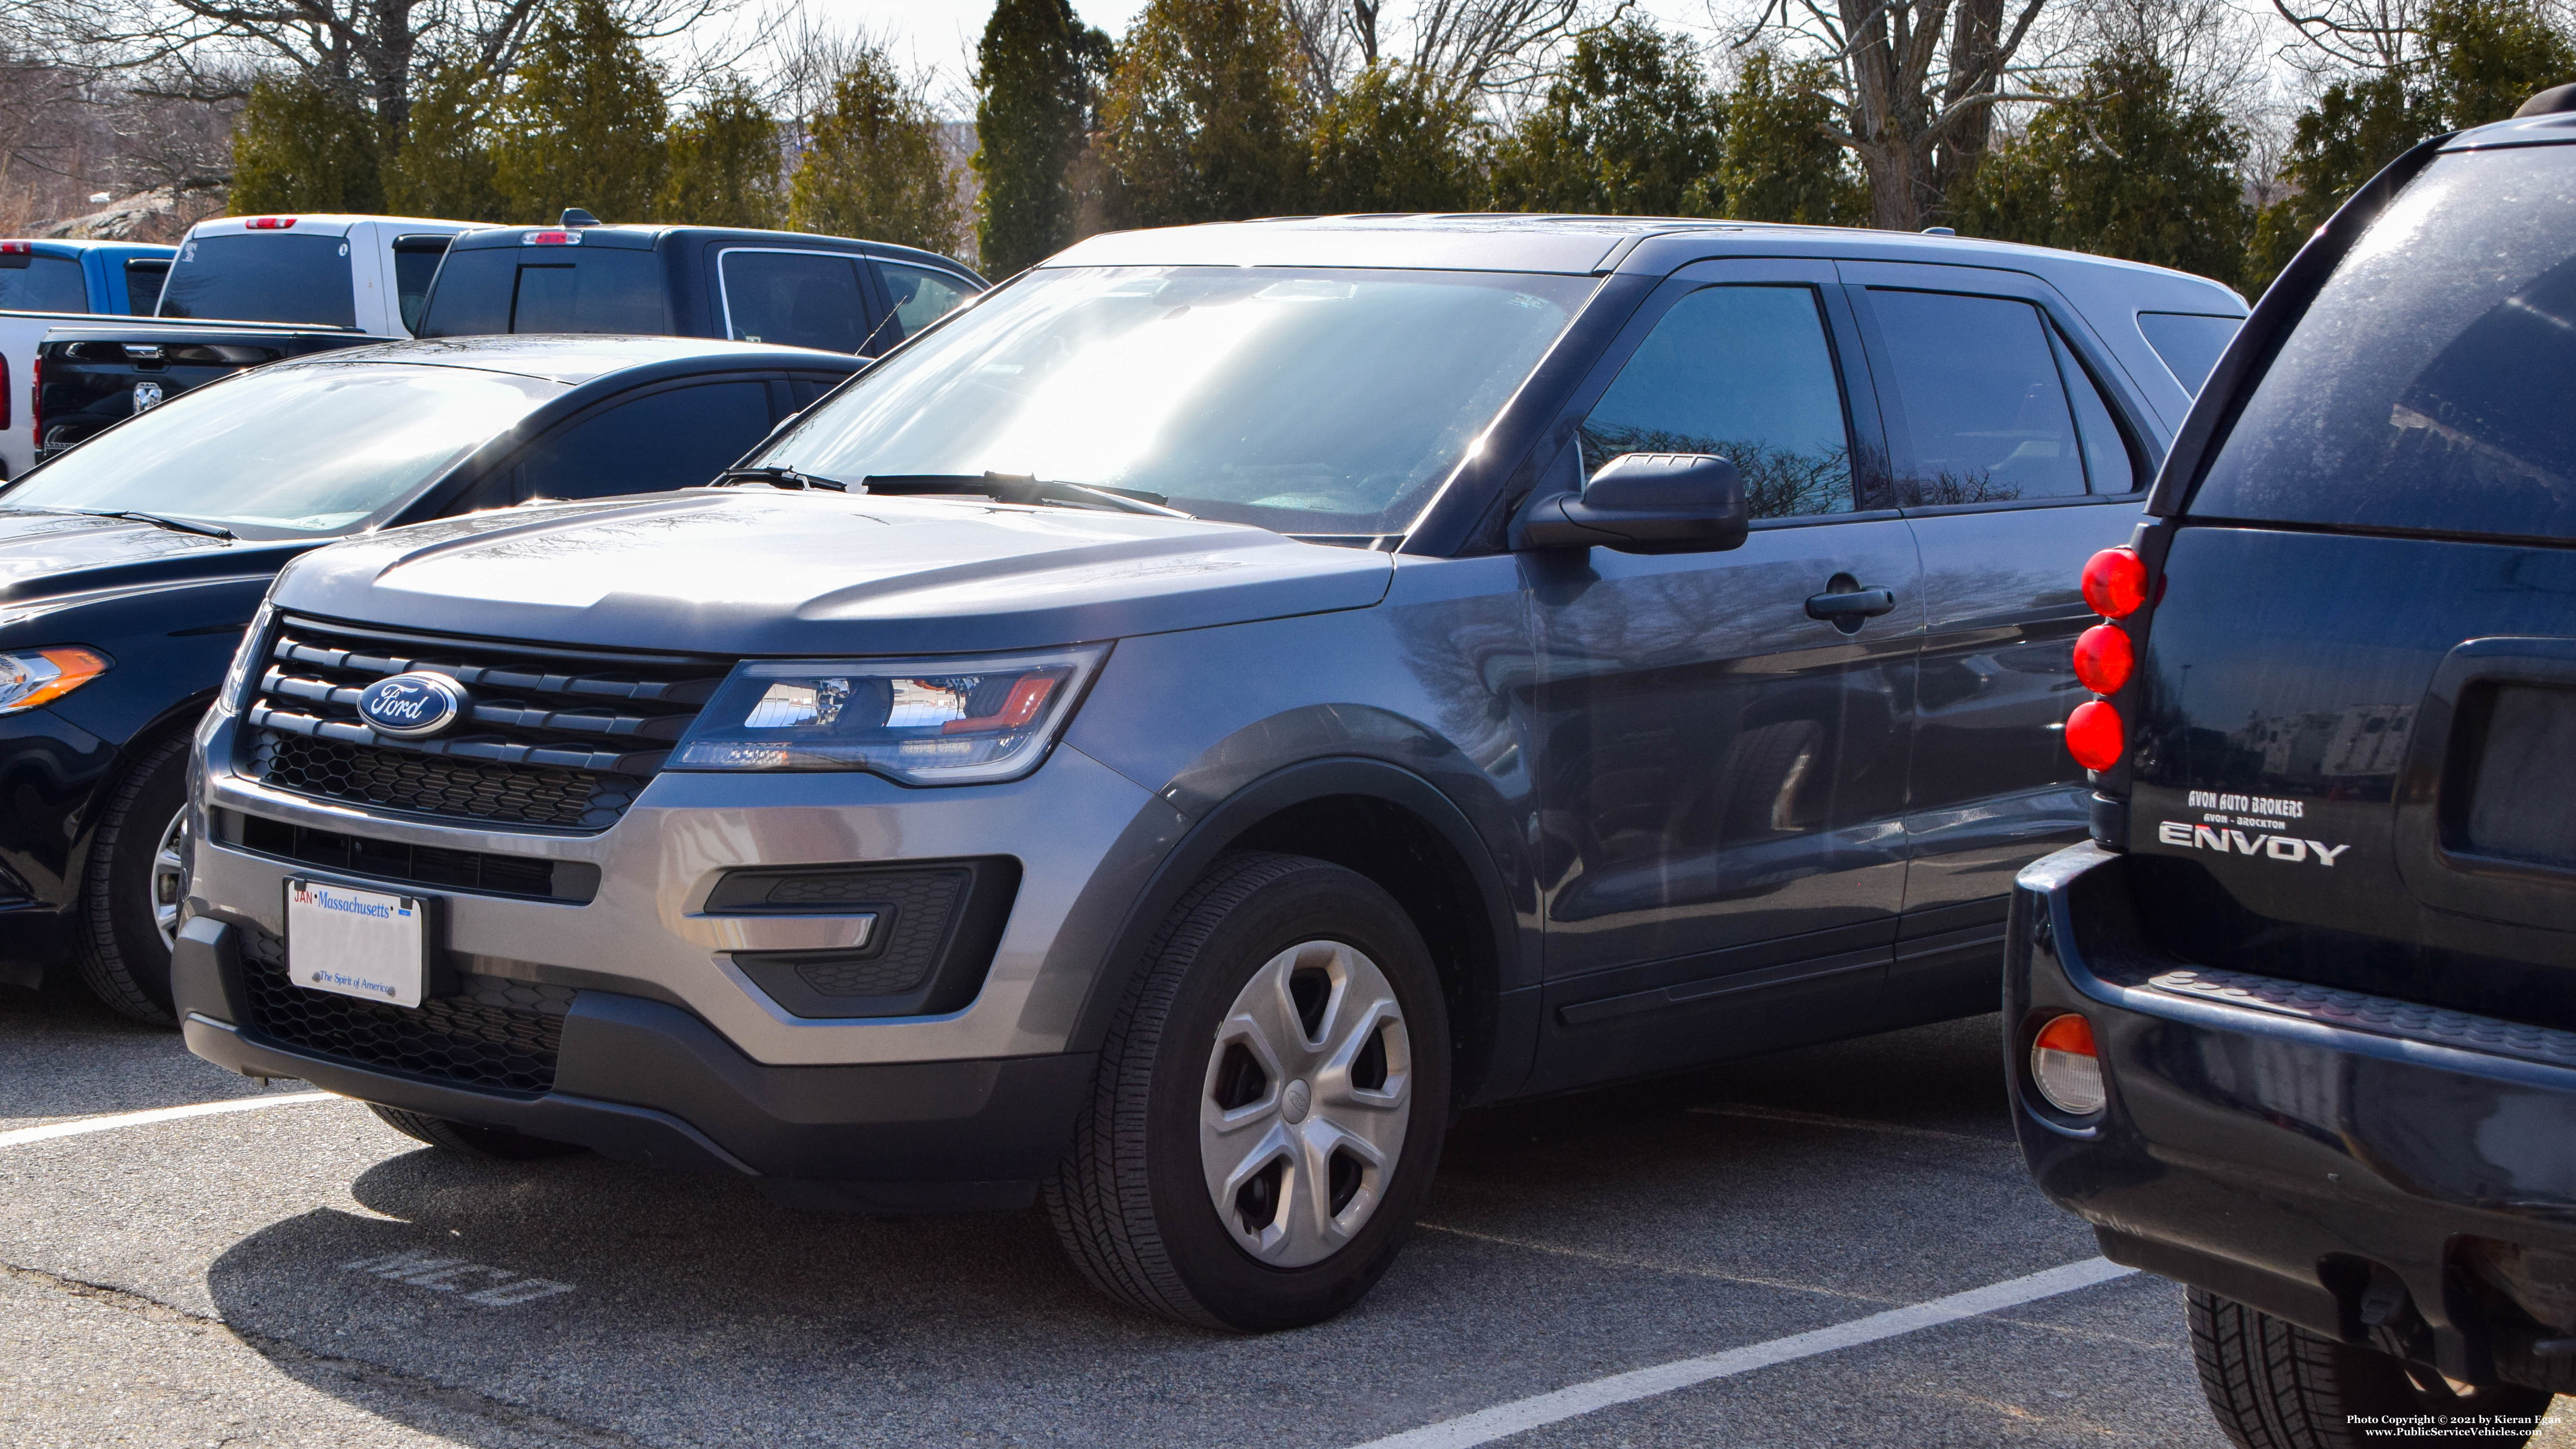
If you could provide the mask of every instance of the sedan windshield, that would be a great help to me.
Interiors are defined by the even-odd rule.
[[[1587,277],[1450,272],[1178,267],[1041,270],[997,291],[812,412],[753,461],[857,486],[868,478],[973,478],[987,473],[1154,495],[1191,514],[1305,535],[1383,535],[1404,532],[1558,336],[1595,284]]]
[[[219,524],[251,536],[292,537],[347,532],[405,500],[565,387],[549,381],[455,367],[318,361],[267,367],[186,393],[59,456],[0,493],[0,508],[101,512],[131,511]]]

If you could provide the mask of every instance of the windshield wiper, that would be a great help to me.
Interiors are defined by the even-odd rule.
[[[778,488],[794,490],[813,489],[847,493],[848,485],[841,481],[803,473],[791,468],[772,466],[727,469],[709,486],[724,487],[741,482],[764,482]]]
[[[218,526],[203,524],[139,510],[60,510],[84,516],[130,520],[147,523],[172,531],[210,537],[226,541],[235,541],[237,537],[232,531]]]
[[[1038,479],[1032,476],[986,472],[978,475],[954,474],[872,475],[862,480],[862,487],[871,494],[898,495],[965,493],[991,497],[1001,501],[1026,504],[1050,503],[1108,508],[1126,512],[1190,520],[1194,515],[1166,506],[1166,497],[1148,492]]]

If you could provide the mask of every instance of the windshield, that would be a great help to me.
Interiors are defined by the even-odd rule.
[[[348,328],[356,325],[352,269],[348,241],[339,237],[289,232],[243,233],[203,237],[188,241],[181,248],[164,285],[157,315],[172,318],[263,321]]]
[[[2568,380],[2576,375],[2576,146],[2544,146],[2442,156],[2403,190],[2339,262],[2254,389],[2188,508],[2196,516],[2561,539],[2576,538],[2576,410],[2569,407]]]
[[[1191,514],[1305,535],[1385,535],[1404,531],[1560,333],[1595,283],[1587,277],[1428,272],[1186,267],[1042,270],[997,291],[815,410],[752,461],[857,485],[868,476],[1005,474],[1157,494]]]
[[[143,512],[219,524],[251,536],[294,537],[347,532],[402,501],[565,387],[549,381],[454,367],[324,361],[267,367],[185,393],[57,457],[0,493],[0,508]]]

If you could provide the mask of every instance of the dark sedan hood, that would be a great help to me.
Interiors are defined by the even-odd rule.
[[[0,509],[0,613],[41,600],[109,593],[208,579],[274,572],[293,553],[312,546],[309,542],[269,543],[233,542],[167,529],[148,523],[83,515]]]
[[[339,619],[508,639],[725,654],[903,654],[1015,649],[1369,606],[1383,598],[1393,565],[1384,553],[1304,543],[1248,526],[1081,510],[741,489],[486,513],[353,539],[297,561],[272,595],[281,608]]]

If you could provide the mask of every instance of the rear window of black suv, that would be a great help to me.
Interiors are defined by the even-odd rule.
[[[2547,146],[2442,155],[2405,188],[2338,264],[2249,397],[2187,509],[2199,517],[2521,538],[2576,539],[2576,216],[2576,146]]]

